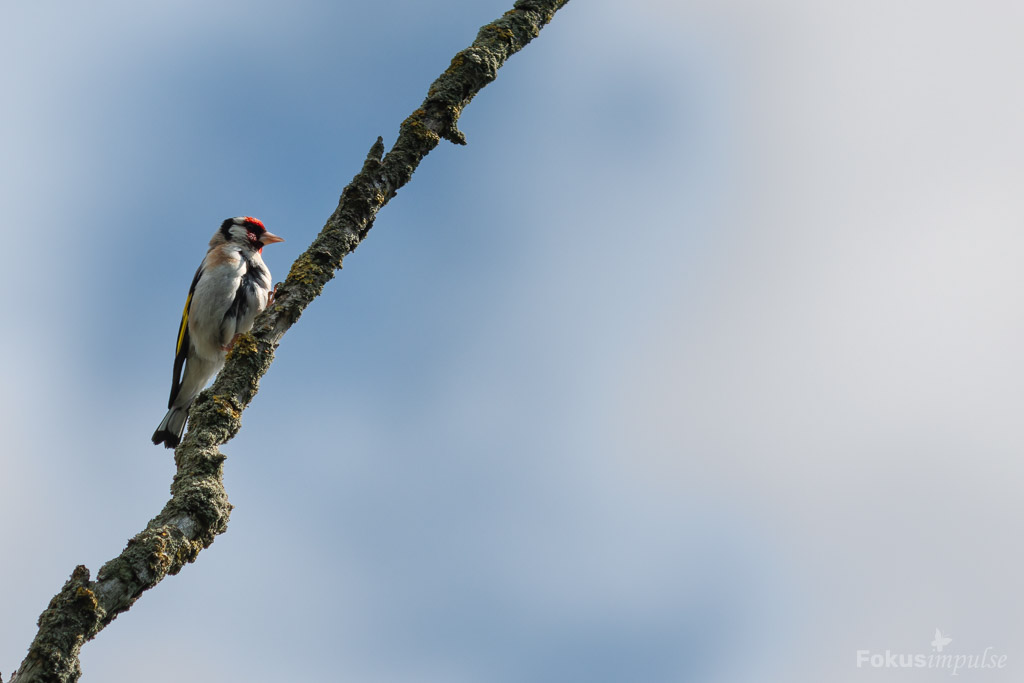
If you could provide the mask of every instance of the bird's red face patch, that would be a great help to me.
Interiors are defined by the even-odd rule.
[[[259,238],[266,230],[262,221],[257,218],[250,216],[245,216],[243,219],[247,228],[247,238],[250,242],[252,246],[259,253],[261,253],[263,245]]]

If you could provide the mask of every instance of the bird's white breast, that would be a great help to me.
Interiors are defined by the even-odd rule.
[[[192,343],[200,356],[213,360],[221,360],[225,353],[223,347],[230,343],[235,334],[250,330],[256,315],[266,306],[269,294],[270,282],[269,274],[258,253],[253,252],[243,257],[238,248],[232,245],[225,245],[211,250],[204,261],[203,270],[192,298],[189,320],[189,332]],[[243,290],[244,301],[235,302],[244,279],[251,285]]]

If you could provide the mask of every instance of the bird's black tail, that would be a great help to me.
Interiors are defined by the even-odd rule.
[[[184,430],[185,424],[188,414],[188,406],[184,407],[171,407],[152,436],[152,440],[155,445],[164,444],[166,448],[175,448],[180,442]]]

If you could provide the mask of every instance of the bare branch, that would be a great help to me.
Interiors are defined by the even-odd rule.
[[[224,457],[218,448],[240,431],[242,413],[257,393],[259,381],[269,367],[281,338],[340,268],[344,257],[355,249],[369,232],[378,211],[408,182],[422,159],[444,139],[462,145],[466,140],[456,125],[463,109],[481,89],[496,78],[497,71],[509,57],[530,42],[568,0],[517,0],[512,10],[481,28],[473,44],[453,57],[450,67],[430,86],[425,102],[402,123],[397,141],[385,156],[382,138],[372,146],[360,172],[343,191],[338,206],[309,248],[294,263],[285,281],[278,286],[273,305],[257,318],[253,330],[235,343],[225,366],[213,385],[199,396],[190,411],[189,431],[175,453],[177,471],[171,486],[171,498],[144,530],[128,541],[125,551],[101,567],[93,581],[86,566],[78,566],[38,620],[39,631],[15,676],[18,683],[77,681],[81,674],[79,655],[82,646],[166,576],[177,573],[226,530],[231,508],[222,480]]]

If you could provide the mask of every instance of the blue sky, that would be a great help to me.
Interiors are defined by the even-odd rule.
[[[952,638],[953,653],[1003,652],[1008,668],[972,673],[990,682],[1020,679],[1021,460],[1024,133],[1022,13],[1005,1],[817,3],[810,0],[622,3],[574,0],[467,108],[461,121],[469,146],[442,145],[430,155],[326,290],[287,335],[237,438],[224,446],[231,526],[196,562],[148,593],[82,651],[86,681],[250,680],[696,682],[906,680],[907,670],[856,668],[856,651],[927,653],[936,626]],[[489,0],[360,4],[233,2],[141,6],[112,0],[88,5],[4,2],[1,11],[0,203],[8,300],[0,375],[0,541],[4,550],[0,669],[6,676],[23,657],[39,613],[78,563],[96,571],[164,505],[174,467],[170,454],[147,441],[165,408],[180,305],[209,236],[226,216],[253,214],[288,241],[264,251],[276,281],[317,232],[378,134],[388,143],[453,55],[511,4]]]

